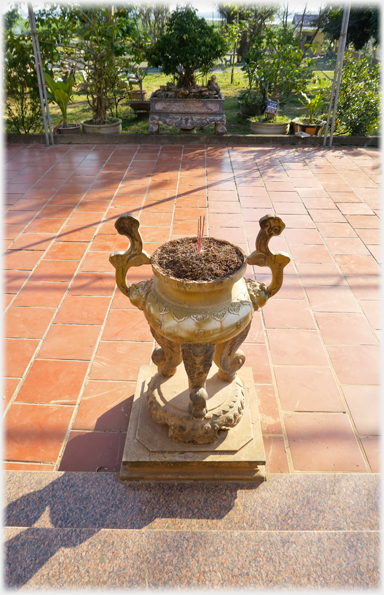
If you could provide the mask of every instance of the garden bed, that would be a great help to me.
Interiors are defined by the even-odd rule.
[[[291,135],[227,134],[221,135],[209,134],[201,135],[179,134],[161,134],[152,135],[144,133],[132,134],[124,134],[98,135],[89,134],[69,135],[54,135],[55,144],[141,144],[164,145],[227,145],[231,146],[238,145],[299,145],[322,146],[324,138],[323,136],[311,136],[303,138]],[[380,136],[339,136],[333,135],[333,146],[381,147]],[[6,143],[46,144],[45,134],[32,134],[28,135],[7,133],[5,137]]]

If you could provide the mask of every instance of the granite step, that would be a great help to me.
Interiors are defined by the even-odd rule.
[[[90,473],[9,471],[4,473],[6,500],[5,520],[6,562],[5,582],[7,587],[20,588],[179,588],[379,588],[379,475],[372,474],[274,474],[263,484],[231,483],[141,483],[121,484],[113,473]]]

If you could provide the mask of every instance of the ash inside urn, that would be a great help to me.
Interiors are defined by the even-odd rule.
[[[151,257],[152,262],[156,264],[164,274],[183,280],[208,281],[228,277],[241,267],[244,262],[244,256],[240,250],[235,246],[224,241],[214,238],[203,238],[199,254],[197,254],[197,238],[189,237],[170,241],[159,247]]]

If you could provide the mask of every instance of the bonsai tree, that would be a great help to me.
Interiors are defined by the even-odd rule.
[[[166,75],[174,75],[178,81],[178,87],[189,88],[196,85],[195,72],[200,69],[205,76],[214,65],[215,61],[223,57],[227,51],[227,45],[221,34],[206,22],[204,18],[199,18],[196,14],[196,10],[190,7],[185,7],[173,11],[166,24],[166,32],[147,50],[146,54],[149,66],[160,67]]]

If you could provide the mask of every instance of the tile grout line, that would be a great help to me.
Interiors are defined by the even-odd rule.
[[[324,350],[328,362],[328,366],[332,373],[333,378],[337,387],[349,421],[361,454],[367,468],[369,472],[372,472],[371,467],[359,434],[351,412],[345,396],[344,395],[341,385],[335,370],[328,350],[318,324],[317,320],[311,307],[307,293],[304,285],[304,289],[307,300],[314,319],[319,338]],[[358,305],[361,311],[363,311],[355,296],[339,266],[335,260],[335,264],[340,273],[339,273],[346,283]],[[323,239],[322,233],[317,229],[318,232]],[[354,229],[349,222],[348,223],[352,229]],[[333,254],[330,252],[330,253],[334,260]],[[369,327],[372,331],[370,324]]]
[[[10,308],[12,307],[13,303],[29,280],[31,276],[36,269],[38,265],[42,262],[45,256],[59,235],[62,228],[66,223],[74,210],[75,210],[82,199],[80,199],[79,203],[73,207],[71,214],[65,220],[65,221],[54,237],[51,240],[50,244],[43,250],[43,254],[30,272],[30,273],[22,285],[19,290],[14,296],[2,314],[5,315]],[[25,227],[38,218],[37,216],[49,203],[57,194],[60,188],[62,188],[67,181],[73,174],[76,169],[70,174],[67,178],[63,179],[63,183],[53,194],[36,214],[29,222]],[[8,251],[12,251],[12,246],[15,241],[24,233],[23,229],[18,236],[13,240],[11,245],[7,249],[4,254],[5,255]],[[52,165],[50,169],[55,166],[59,163],[60,159],[58,159],[56,163]],[[22,252],[24,249],[14,249],[14,251],[18,251]],[[20,198],[15,204],[20,200],[28,200],[24,198]],[[70,149],[65,153],[63,155],[70,153]],[[23,270],[21,269],[10,269],[13,270]],[[80,161],[76,167],[81,163]],[[8,209],[6,212],[10,211]],[[92,152],[92,149],[89,151]]]
[[[28,281],[30,277],[37,267],[42,261],[54,242],[58,238],[60,233],[63,226],[67,224],[70,218],[76,210],[86,194],[91,190],[92,185],[95,181],[95,178],[90,184],[87,190],[83,194],[76,205],[73,206],[72,211],[65,219],[65,221],[54,237],[51,240],[51,242],[47,248],[43,251],[44,253],[32,270],[30,274],[22,286],[19,290],[15,295],[11,302],[6,309],[5,313],[13,303],[14,299],[17,297],[24,286]],[[67,178],[63,178],[63,183],[59,186],[51,197],[43,206],[37,213],[37,214],[41,212],[46,206],[52,206],[54,205],[49,205],[50,201],[56,196],[58,191],[66,184],[68,179],[75,173],[77,168],[81,165],[94,150],[97,145],[90,145],[91,148],[81,161],[79,161],[74,169],[71,173]],[[50,169],[58,165],[60,161],[60,157],[56,163],[52,165]],[[82,226],[80,224],[79,229],[87,228],[90,225]],[[70,153],[71,149],[66,152],[62,154],[64,156]],[[28,225],[38,217],[36,215],[28,224]],[[6,249],[7,251],[12,249],[12,245]],[[14,249],[21,252],[24,249]],[[24,232],[23,231],[17,237],[14,241]],[[21,198],[17,200],[27,200],[22,198]],[[76,147],[71,148],[75,151]]]
[[[329,367],[331,371],[342,401],[344,405],[350,424],[363,459],[366,465],[367,471],[373,473],[367,456],[361,440],[361,436],[358,434],[356,425],[341,386],[341,382],[339,382],[336,372],[334,368],[326,345],[316,319],[315,320],[316,328],[318,328],[320,340],[329,362]],[[340,268],[335,260],[335,263],[340,272],[340,274],[346,282],[348,287],[352,294],[360,309],[360,313],[363,313],[363,318],[368,322],[359,303]],[[372,333],[371,324],[368,325]],[[319,229],[318,232],[322,238],[322,235]],[[307,293],[304,287],[306,297],[308,298]],[[352,225],[348,222],[351,228],[354,229]],[[333,259],[335,258],[331,252],[330,253]],[[352,186],[351,191],[353,192]],[[332,198],[330,199],[334,202]]]
[[[88,240],[88,246],[79,262],[78,266],[70,281],[64,294],[59,304],[56,309],[56,312],[53,316],[50,323],[47,328],[36,349],[33,354],[19,383],[3,414],[3,418],[4,420],[12,405],[16,400],[19,393],[33,364],[36,360],[42,344],[54,322],[54,320],[58,313],[64,300],[68,295],[76,276],[80,269],[81,265],[85,258],[94,239]],[[94,145],[87,155],[91,154],[96,145]],[[111,303],[113,301],[114,291],[111,298]],[[85,158],[84,158],[79,164],[83,162]],[[89,361],[87,360],[78,360],[81,361]],[[97,228],[101,225],[101,221]],[[90,190],[88,189],[84,194]],[[89,185],[92,186],[93,182]],[[116,286],[114,290],[116,292]],[[79,204],[82,199],[80,199]],[[96,233],[95,231],[94,238]],[[77,204],[75,208],[77,208]],[[66,220],[67,223],[68,218]]]
[[[281,408],[279,398],[273,363],[271,355],[268,336],[263,314],[262,308],[260,308],[260,316],[263,330],[264,344],[266,348],[273,388],[279,413],[279,415],[282,433],[278,435],[283,438],[284,444],[284,450],[287,456],[287,460],[289,473],[293,473],[295,472],[292,459],[287,435]],[[254,154],[252,154],[253,160],[257,169],[259,172],[264,185],[264,188],[270,201],[269,193],[265,185],[262,174],[259,168]],[[252,267],[253,275],[253,279],[257,281],[257,273],[254,266]],[[250,246],[249,237],[247,231],[245,229],[248,247]],[[240,208],[243,216],[243,208],[239,197]],[[262,432],[262,438],[271,436]],[[274,206],[273,208],[274,214],[275,212]],[[264,442],[264,447],[266,446]]]
[[[207,164],[207,158],[206,147],[205,150],[205,163]],[[113,295],[112,294],[111,302],[111,304],[113,300],[113,296],[114,295],[116,291],[116,287],[115,286],[114,293]],[[89,247],[92,242],[92,239],[90,243],[89,241],[89,245],[87,250],[86,253],[89,251]],[[108,316],[108,315],[110,311],[111,305],[108,310],[108,312],[106,316]],[[175,207],[176,199],[174,202],[174,210],[175,212]],[[206,178],[207,176],[207,165],[206,166]],[[300,282],[302,283],[300,276],[300,275],[297,276],[300,278]],[[180,168],[179,170],[179,178],[180,176]],[[109,158],[110,158],[113,153],[112,152]],[[109,205],[109,210],[111,207],[111,205]],[[173,226],[173,220],[171,225]],[[148,186],[147,191],[148,193],[148,190],[149,186]],[[74,208],[76,209],[78,205],[75,207]],[[350,287],[348,286],[351,291],[352,291]],[[60,309],[61,305],[61,303],[59,306]],[[144,203],[145,201],[145,196],[144,198]],[[84,257],[83,258],[81,262],[83,261]],[[308,301],[308,297],[306,296],[307,298]],[[112,200],[111,203],[113,200],[112,198]],[[49,202],[48,200],[48,202],[47,205]],[[247,233],[246,236],[247,238]],[[334,412],[329,412],[332,413]],[[49,200],[51,200],[50,198]],[[305,294],[306,295],[306,291]],[[318,332],[320,332],[319,330]],[[137,149],[136,150],[137,152]],[[312,314],[313,316],[313,313]],[[263,322],[264,324],[264,321]]]
[[[261,308],[261,319],[263,327],[264,337],[267,353],[271,374],[272,381],[281,425],[284,444],[284,448],[287,458],[289,473],[293,474],[296,472],[295,469],[286,427],[284,417],[284,411],[282,406],[281,399],[277,383],[269,339],[268,330],[265,321],[263,312]],[[273,203],[270,197],[268,189],[266,188],[267,195],[272,204],[273,205]],[[276,213],[274,206],[273,207],[274,213]],[[296,269],[295,262],[293,267]],[[278,160],[281,166],[280,158]]]
[[[184,152],[184,145],[181,145],[180,161],[179,165],[179,169],[176,186],[175,193],[175,197],[173,201],[173,205],[171,221],[169,231],[168,241],[170,241],[173,234],[173,227],[175,219],[175,214],[179,189],[180,182],[180,178],[182,167],[182,163]],[[159,154],[161,154],[161,151],[164,145],[160,145],[161,148]]]
[[[271,373],[272,383],[276,400],[282,431],[282,435],[284,443],[284,448],[287,458],[289,473],[293,474],[296,473],[294,465],[287,431],[285,426],[284,413],[282,405],[275,372],[269,340],[268,331],[264,317],[263,309],[261,307],[261,319],[263,328],[265,344]],[[273,205],[273,203],[270,197],[268,189],[265,187],[269,199]],[[293,263],[295,270],[297,270],[294,261]],[[276,212],[273,206],[273,210],[276,215]],[[255,278],[256,280],[257,273],[255,273]],[[284,238],[287,244],[288,244],[286,238]],[[280,164],[281,166],[281,161],[279,159]],[[262,173],[260,172],[262,177]]]
[[[61,306],[71,287],[75,277],[89,249],[90,242],[82,258],[79,262],[78,266],[69,283],[58,306],[56,308],[56,313],[54,314],[41,339],[23,338],[9,338],[13,340],[18,339],[31,340],[35,340],[39,341],[35,351],[31,357],[22,377],[15,390],[3,413],[3,420],[5,419],[12,405],[16,400],[19,393],[34,362],[37,358],[37,356],[46,337]],[[58,236],[58,235],[52,240],[51,244],[47,248],[45,253],[49,250],[51,246]],[[62,227],[67,223],[68,216],[62,226]],[[38,265],[37,264],[31,272],[32,274]],[[4,314],[9,310],[10,304]],[[26,309],[32,306],[24,306]],[[23,285],[19,292],[19,294],[24,286]],[[25,282],[25,283],[29,280],[29,276]],[[77,206],[73,208],[77,208]]]
[[[58,471],[67,446],[70,435],[72,431],[75,420],[87,385],[90,379],[89,377],[92,369],[105,327],[107,323],[114,297],[117,291],[116,283],[110,299],[109,306],[105,315],[104,321],[100,328],[99,334],[94,347],[93,353],[90,359],[87,371],[83,380],[82,386],[79,392],[75,406],[63,440],[62,446],[57,457],[54,467],[54,471]],[[127,171],[131,165],[134,158],[132,158],[126,170]],[[122,185],[122,180],[114,194],[115,197],[118,188]],[[136,150],[135,155],[139,151],[140,144]],[[92,242],[91,241],[86,252],[87,253]],[[113,150],[109,158],[110,159],[114,152]],[[110,202],[113,203],[113,197]],[[120,434],[122,432],[116,432]]]
[[[357,431],[356,425],[341,386],[335,370],[326,345],[315,316],[314,316],[316,328],[318,329],[318,334],[329,364],[328,366],[332,373],[332,375],[338,389],[341,399],[343,403],[353,432],[360,451],[367,468],[368,472],[373,472],[361,441],[361,438]],[[340,272],[340,274],[346,282],[348,287],[351,292],[353,297],[357,303],[361,311],[362,309],[359,303],[340,268],[335,260],[335,263]],[[305,286],[304,289],[307,301],[309,301]],[[317,230],[321,237],[322,237],[320,230]],[[309,302],[309,306],[312,313],[312,309]],[[332,253],[330,251],[332,258],[334,258]],[[348,222],[351,227],[353,228],[349,222]],[[368,327],[372,330],[370,326]]]

